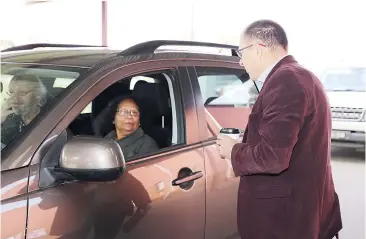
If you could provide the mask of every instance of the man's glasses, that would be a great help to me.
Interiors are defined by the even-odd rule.
[[[246,46],[237,50],[236,51],[237,54],[239,58],[242,58],[242,51],[255,45],[256,44],[253,44]],[[258,44],[259,46],[266,47],[266,45],[259,43]]]
[[[12,92],[7,92],[7,95],[10,96],[16,96],[14,95],[20,96],[22,97],[27,95],[28,94],[34,90],[28,90],[30,91],[26,91]]]
[[[121,116],[126,117],[130,115],[130,116],[134,117],[138,117],[140,115],[138,111],[134,110],[118,109],[117,112],[118,115]]]

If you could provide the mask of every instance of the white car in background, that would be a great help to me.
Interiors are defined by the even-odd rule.
[[[366,68],[362,67],[349,67],[347,68],[335,68],[326,70],[321,79],[327,93],[331,107],[332,113],[332,146],[340,147],[365,148],[365,115],[366,103],[365,99],[366,83]]]

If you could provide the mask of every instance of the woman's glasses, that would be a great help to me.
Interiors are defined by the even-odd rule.
[[[126,117],[130,115],[130,116],[134,117],[138,117],[140,115],[138,111],[134,110],[118,109],[117,112],[118,115],[121,116]]]

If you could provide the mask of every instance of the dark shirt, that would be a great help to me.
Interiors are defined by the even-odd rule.
[[[136,156],[136,155],[152,153],[153,152],[159,150],[159,148],[157,144],[154,139],[149,136],[150,135],[145,134],[141,127],[139,128],[131,134],[122,139],[118,140],[117,140],[117,136],[115,131],[110,132],[109,134],[105,136],[105,138],[112,139],[116,140],[117,144],[118,143],[122,150],[125,158],[127,159]]]
[[[1,125],[1,143],[5,145],[8,145],[13,139],[19,135],[26,125],[22,119],[23,118],[19,115],[15,114],[10,114]]]

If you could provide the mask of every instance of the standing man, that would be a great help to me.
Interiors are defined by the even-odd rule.
[[[293,56],[288,55],[288,43],[285,31],[279,24],[269,20],[259,20],[248,26],[242,34],[238,51],[240,62],[257,85],[260,92],[249,117],[248,123],[242,143],[238,143],[229,137],[223,136],[218,136],[217,143],[221,156],[231,160],[235,175],[241,176],[238,196],[238,228],[242,239],[330,239],[337,237],[342,225],[339,201],[334,187],[330,162],[330,148],[331,120],[330,107],[321,83],[315,75],[297,63]]]

